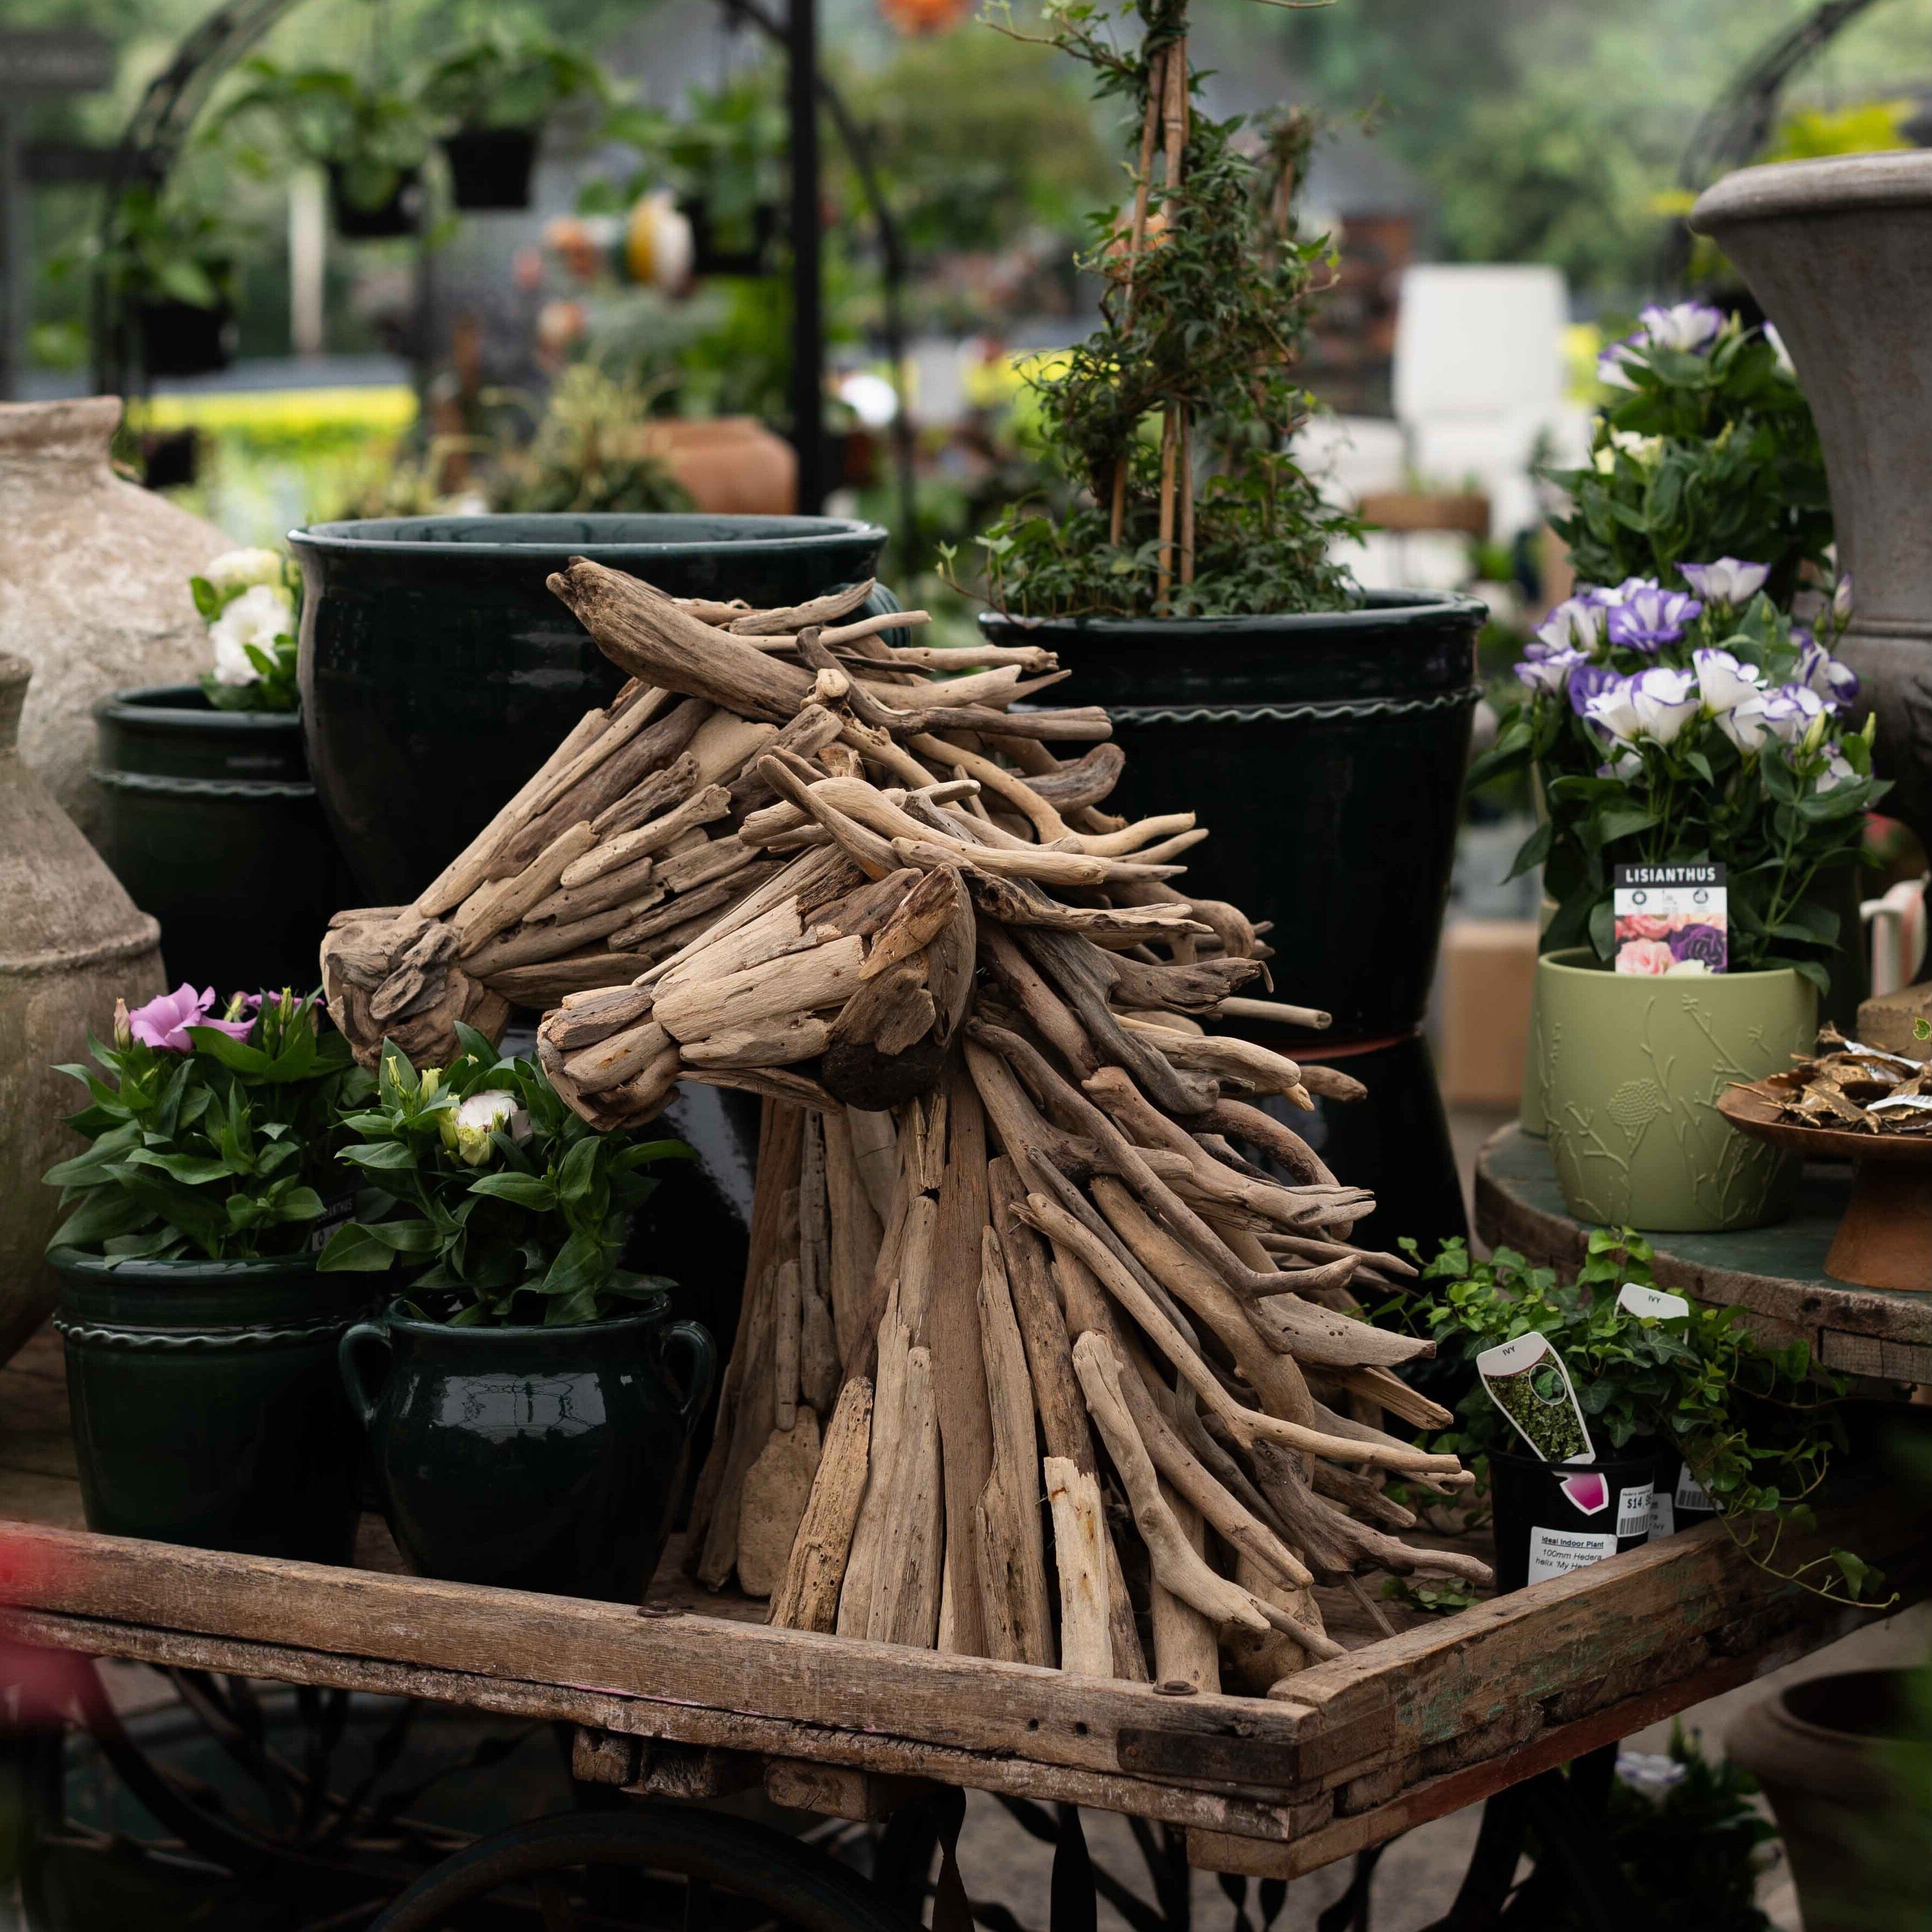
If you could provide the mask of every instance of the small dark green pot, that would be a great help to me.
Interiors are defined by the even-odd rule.
[[[436,1578],[636,1604],[660,1556],[682,1490],[691,1433],[710,1390],[717,1356],[710,1333],[694,1322],[667,1322],[665,1304],[624,1318],[567,1327],[456,1328],[389,1314],[351,1328],[340,1342],[341,1376],[370,1435],[380,1493],[395,1540],[418,1574]],[[687,1352],[688,1387],[680,1394],[664,1366],[673,1344]],[[388,1357],[387,1376],[372,1382],[377,1355]]]
[[[358,1509],[360,1442],[335,1367],[341,1337],[371,1303],[368,1282],[353,1274],[317,1274],[308,1256],[229,1262],[109,1260],[64,1248],[50,1256],[62,1282],[54,1324],[64,1337],[70,1404],[86,1521],[94,1531],[190,1546],[339,1564],[348,1562]]]
[[[96,705],[98,764],[93,775],[102,792],[100,850],[135,902],[161,922],[163,956],[172,980],[228,992],[316,984],[320,944],[331,915],[352,899],[352,890],[308,774],[302,724],[296,714],[217,711],[194,685],[140,687],[116,693]]]
[[[546,583],[578,555],[640,577],[669,595],[743,598],[761,607],[794,604],[873,575],[886,532],[863,521],[802,516],[560,514],[368,520],[320,524],[290,534],[305,575],[299,671],[311,770],[365,904],[407,902],[472,838],[591,707],[608,703],[624,680]],[[878,593],[867,610],[899,608]]]

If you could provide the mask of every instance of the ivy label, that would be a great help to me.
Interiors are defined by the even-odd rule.
[[[1620,1288],[1617,1298],[1617,1306],[1639,1318],[1669,1319],[1688,1318],[1691,1312],[1690,1303],[1684,1297],[1634,1283],[1626,1283]]]
[[[1475,1364],[1485,1390],[1540,1461],[1583,1464],[1594,1460],[1591,1438],[1564,1365],[1545,1335],[1532,1333],[1480,1352]]]

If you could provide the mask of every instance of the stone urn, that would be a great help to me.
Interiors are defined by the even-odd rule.
[[[1716,242],[1736,266],[1784,342],[1817,421],[1829,480],[1840,564],[1854,577],[1855,613],[1838,653],[1858,671],[1879,721],[1877,766],[1898,784],[1884,807],[1932,842],[1932,524],[1924,512],[1932,491],[1932,152],[1872,154],[1746,168],[1720,180],[1696,202],[1690,224]]]
[[[99,826],[98,794],[88,778],[94,746],[94,704],[118,688],[194,680],[206,668],[209,651],[188,579],[231,544],[216,527],[113,473],[108,450],[123,406],[118,398],[106,397],[0,405],[0,649],[19,653],[32,668],[34,686],[19,728],[20,752],[48,784],[61,808],[90,836]]]
[[[117,994],[136,1006],[164,989],[157,920],[140,910],[20,754],[16,739],[33,668],[21,656],[0,652],[0,1362],[8,1358],[51,1310],[58,1282],[43,1251],[58,1218],[58,1193],[40,1182],[48,1166],[82,1150],[63,1120],[87,1103],[84,1090],[55,1067],[87,1060],[88,1034],[109,1038]]]

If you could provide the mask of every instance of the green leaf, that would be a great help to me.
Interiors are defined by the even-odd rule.
[[[437,1231],[429,1221],[420,1219],[409,1219],[363,1225],[370,1237],[399,1254],[424,1255],[435,1252],[440,1241]]]
[[[516,1173],[498,1172],[485,1174],[470,1184],[470,1193],[502,1199],[537,1211],[548,1211],[558,1205],[558,1190],[550,1180],[539,1177]]]
[[[211,1026],[196,1025],[186,1030],[198,1054],[204,1054],[236,1073],[258,1075],[266,1074],[272,1064],[267,1054]]]
[[[369,1172],[394,1172],[413,1169],[418,1163],[415,1150],[405,1141],[392,1140],[350,1147],[343,1150],[340,1158]]]
[[[336,1229],[318,1255],[316,1264],[319,1272],[350,1271],[375,1272],[386,1270],[392,1266],[397,1250],[376,1238],[374,1230],[352,1221]]]
[[[199,1157],[190,1155],[160,1154],[143,1148],[134,1150],[127,1157],[131,1163],[157,1168],[186,1186],[196,1186],[233,1179],[238,1170],[226,1159]]]
[[[574,1206],[583,1201],[590,1191],[595,1180],[595,1172],[602,1142],[600,1138],[592,1134],[578,1142],[566,1156],[558,1174],[555,1190],[559,1199],[567,1206]]]

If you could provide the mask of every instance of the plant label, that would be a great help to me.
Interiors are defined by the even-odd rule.
[[[1648,1534],[1654,1496],[1654,1485],[1648,1483],[1624,1487],[1618,1492],[1617,1514],[1617,1535],[1622,1539]]]
[[[1570,1573],[1617,1553],[1618,1538],[1612,1531],[1585,1532],[1532,1526],[1526,1581],[1532,1585]]]
[[[1681,1464],[1673,1500],[1676,1508],[1714,1511],[1718,1507],[1690,1468],[1688,1462]]]
[[[1724,973],[1728,957],[1726,868],[1721,863],[1689,863],[1657,866],[1618,866],[1613,868],[1612,890],[1616,971],[1656,976]]]
[[[1672,1495],[1670,1489],[1654,1487],[1648,1523],[1648,1534],[1653,1539],[1671,1536],[1676,1532]]]
[[[1667,1319],[1687,1318],[1691,1312],[1690,1303],[1682,1296],[1633,1283],[1624,1284],[1617,1297],[1617,1306],[1640,1318]]]
[[[1544,1335],[1533,1333],[1481,1352],[1476,1358],[1476,1367],[1486,1391],[1538,1458],[1546,1463],[1588,1462],[1594,1460],[1590,1435],[1563,1361]]]

